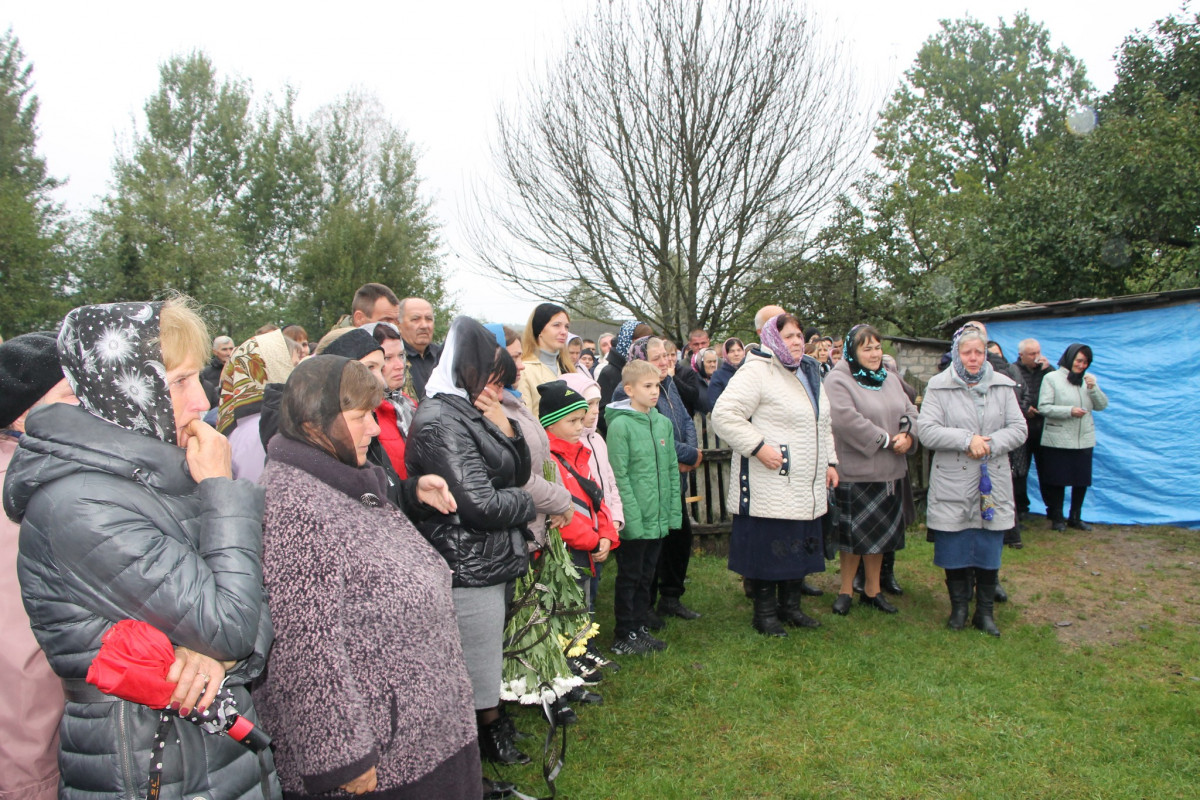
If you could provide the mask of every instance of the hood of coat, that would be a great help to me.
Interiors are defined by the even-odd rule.
[[[610,423],[614,419],[621,416],[628,416],[649,427],[650,423],[650,416],[657,409],[651,409],[650,412],[640,412],[632,408],[631,401],[627,398],[621,398],[611,403],[605,407],[604,412],[606,420]]]
[[[61,478],[81,472],[105,473],[131,480],[140,478],[151,487],[166,494],[187,495],[197,488],[186,467],[186,453],[182,448],[127,430],[100,418],[80,407],[63,404],[51,404],[37,409],[27,417],[26,432],[10,465],[4,491],[5,512],[16,522],[22,519],[29,502],[39,488]]]

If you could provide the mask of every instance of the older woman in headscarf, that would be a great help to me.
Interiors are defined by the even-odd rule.
[[[295,369],[282,395],[278,436],[271,440],[264,482],[268,492],[264,526],[264,575],[277,631],[268,677],[256,692],[263,720],[273,734],[281,782],[289,797],[318,797],[334,791],[395,797],[479,798],[482,784],[470,685],[455,622],[450,569],[402,512],[386,501],[386,475],[366,459],[372,437],[379,431],[373,416],[384,390],[365,365],[341,356],[319,355]],[[406,483],[406,506],[415,514],[454,511],[453,501],[442,478],[427,476]]]
[[[405,460],[410,475],[440,474],[448,483],[458,509],[456,514],[434,514],[417,522],[418,529],[439,551],[453,573],[454,606],[473,691],[482,757],[502,763],[527,763],[529,759],[516,748],[512,731],[499,711],[505,607],[505,584],[526,573],[528,563],[529,524],[537,514],[533,497],[523,489],[531,474],[530,450],[519,425],[512,424],[499,401],[504,387],[515,382],[516,364],[494,335],[468,316],[454,319],[438,364],[426,386],[426,399],[420,403],[409,434]]]
[[[903,479],[907,472],[907,455],[916,445],[914,430],[918,412],[900,385],[899,377],[891,376],[883,366],[881,335],[871,325],[857,325],[846,335],[843,359],[828,373],[824,385],[830,400],[839,481],[834,493],[836,507],[841,590],[833,605],[834,614],[847,615],[851,607],[854,576],[861,561],[865,566],[865,585],[859,601],[888,614],[898,611],[881,593],[880,578],[884,556],[904,547]]]
[[[290,341],[280,330],[253,336],[234,350],[221,373],[220,390],[221,397],[216,428],[229,439],[232,452],[233,477],[257,482],[264,468],[266,455],[259,431],[265,386],[269,384],[284,384],[294,366]]]
[[[380,428],[378,440],[400,479],[407,477],[404,461],[407,433],[416,410],[416,402],[403,391],[406,368],[406,358],[403,340],[397,328],[386,322],[364,324],[362,329],[370,333],[382,349],[384,360],[381,375],[385,383],[384,397],[374,412]]]
[[[831,428],[830,403],[823,386],[817,361],[804,355],[805,341],[797,318],[783,313],[768,320],[761,330],[762,347],[750,347],[741,366],[711,412],[714,430],[736,453],[733,468],[737,475],[729,481],[728,503],[735,513],[730,541],[729,568],[745,577],[754,603],[752,626],[764,635],[787,636],[781,623],[797,627],[816,628],[819,623],[801,611],[802,580],[808,573],[825,571],[821,518],[827,511],[827,490],[838,485],[837,460]]]
[[[205,796],[217,800],[280,794],[269,751],[257,754],[223,732],[210,733],[182,717],[235,703],[238,715],[257,721],[248,685],[262,671],[272,639],[260,561],[263,490],[249,481],[232,479],[229,442],[200,418],[209,405],[198,374],[210,351],[206,327],[187,300],[175,299],[162,303],[122,303],[76,308],[64,319],[57,344],[62,368],[81,405],[52,404],[32,411],[4,484],[5,512],[22,524],[18,568],[24,604],[37,640],[64,685],[67,701],[60,730],[61,798],[147,797],[153,771],[164,798]],[[169,638],[177,656],[165,679],[176,687],[165,710],[103,693],[84,679],[104,637],[119,623],[130,620],[145,622]]]
[[[1093,452],[1095,444],[1095,425],[1093,412],[1105,410],[1109,399],[1099,387],[1095,377],[1086,373],[1093,361],[1092,349],[1084,343],[1073,343],[1064,352],[1058,363],[1058,370],[1047,374],[1042,382],[1037,408],[1045,419],[1041,443],[1041,459],[1038,464],[1040,486],[1053,530],[1061,531],[1068,527],[1086,531],[1092,527],[1082,520],[1082,508],[1087,489],[1091,485]],[[1069,517],[1064,521],[1062,510],[1067,486],[1072,487]]]
[[[650,335],[653,331],[646,323],[636,320],[630,320],[622,324],[607,355],[606,364],[597,377],[597,381],[601,389],[598,428],[602,435],[607,431],[604,409],[612,400],[614,393],[622,384],[621,373],[629,359],[630,351],[633,341]]]
[[[566,348],[570,334],[570,318],[564,308],[552,303],[541,303],[531,313],[522,337],[524,368],[517,382],[517,388],[523,400],[535,417],[538,415],[540,396],[535,388],[540,384],[557,380],[562,373],[574,371],[574,364],[569,360]]]
[[[1007,454],[1025,441],[1027,429],[1010,377],[995,372],[986,357],[986,336],[975,327],[963,327],[954,335],[950,367],[932,378],[927,385],[918,424],[920,440],[933,452],[927,510],[927,527],[934,541],[934,564],[944,569],[952,609],[947,626],[957,631],[965,627],[973,577],[978,599],[972,625],[993,636],[1001,635],[992,615],[1005,532],[1015,524],[1015,508]]]

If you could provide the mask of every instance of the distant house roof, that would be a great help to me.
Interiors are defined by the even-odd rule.
[[[989,309],[960,315],[938,324],[939,329],[951,331],[956,329],[968,320],[988,320],[1083,316],[1097,314],[1107,314],[1150,307],[1175,305],[1200,299],[1200,287],[1162,292],[1136,294],[1107,298],[1083,298],[1043,303],[1024,301],[999,306]]]

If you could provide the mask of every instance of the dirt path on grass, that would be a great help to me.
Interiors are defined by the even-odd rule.
[[[1096,526],[1093,531],[1054,535],[1044,540],[1046,557],[1015,563],[1006,557],[1001,579],[1020,610],[1022,623],[1053,625],[1061,641],[1077,646],[1113,644],[1129,639],[1165,618],[1177,624],[1200,625],[1200,532],[1169,528]]]

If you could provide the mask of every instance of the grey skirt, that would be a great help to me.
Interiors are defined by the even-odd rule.
[[[837,547],[842,552],[860,555],[888,553],[901,549],[905,546],[905,531],[903,507],[903,479],[886,482],[849,482],[841,484],[833,490],[835,503]]]
[[[505,617],[505,584],[479,588],[467,587],[452,589],[456,616],[467,670],[471,681],[476,709],[489,709],[498,705],[502,674],[502,652]]]

